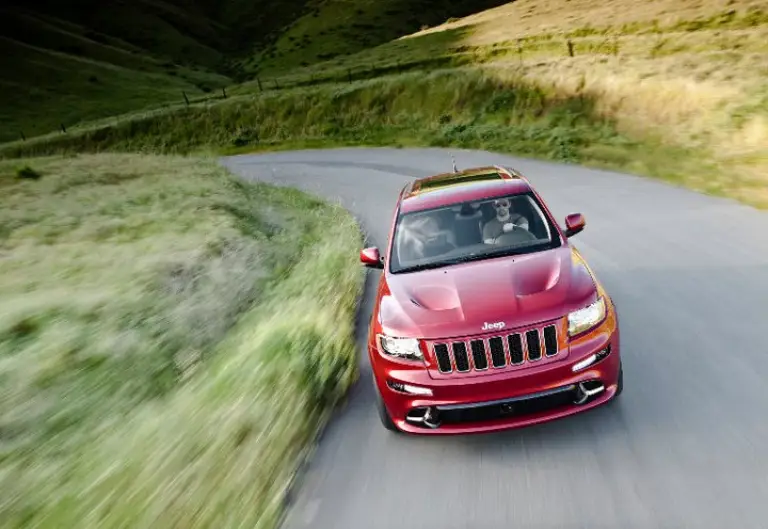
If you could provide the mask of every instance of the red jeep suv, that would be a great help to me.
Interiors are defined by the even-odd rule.
[[[382,269],[368,334],[368,350],[376,389],[378,412],[385,428],[411,433],[450,434],[484,432],[530,425],[571,415],[606,403],[621,393],[623,382],[618,319],[612,300],[578,251],[567,240],[586,226],[582,214],[568,214],[562,230],[531,183],[517,171],[493,165],[413,180],[400,193],[389,235],[389,246],[383,257],[375,246],[361,251],[360,260],[368,267]]]

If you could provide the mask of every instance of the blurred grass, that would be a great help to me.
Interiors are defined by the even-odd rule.
[[[280,498],[303,449],[333,405],[356,375],[352,322],[363,273],[354,259],[361,240],[357,226],[346,213],[293,190],[242,183],[233,179],[211,159],[110,154],[39,158],[0,162],[0,495],[0,527],[185,527],[189,528],[270,527],[279,511]]]

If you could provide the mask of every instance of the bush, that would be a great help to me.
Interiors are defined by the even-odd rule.
[[[16,173],[17,178],[22,179],[27,179],[38,180],[43,176],[39,172],[32,168],[28,166],[23,167],[18,169]]]

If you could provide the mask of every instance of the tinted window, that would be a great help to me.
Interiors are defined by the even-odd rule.
[[[547,250],[561,245],[559,234],[532,193],[505,196],[474,202],[457,203],[450,206],[404,214],[399,217],[394,233],[390,264],[390,271],[396,273],[431,268],[475,260]]]

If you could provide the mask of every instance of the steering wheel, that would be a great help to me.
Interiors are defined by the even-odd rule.
[[[493,244],[498,245],[512,245],[524,242],[535,241],[536,237],[527,230],[523,228],[519,228],[512,231],[501,234],[495,238]]]

